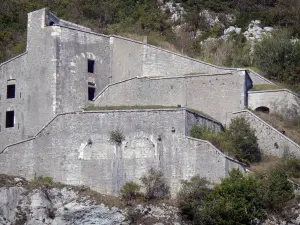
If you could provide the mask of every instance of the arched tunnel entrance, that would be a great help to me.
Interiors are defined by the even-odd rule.
[[[259,106],[261,107],[257,107],[255,110],[256,112],[260,112],[268,114],[270,111],[270,109],[268,107],[264,106]]]

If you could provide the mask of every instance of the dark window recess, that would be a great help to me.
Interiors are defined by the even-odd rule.
[[[8,99],[13,98],[15,98],[15,84],[10,84],[12,85],[7,85],[7,97]]]
[[[7,111],[6,114],[6,128],[14,127],[14,111]]]
[[[88,73],[94,73],[94,67],[95,61],[94,60],[90,60],[89,58],[88,63]]]
[[[88,89],[88,100],[92,101],[94,99],[95,95],[95,87],[93,87],[89,86]]]
[[[55,24],[54,21],[50,21],[49,26],[53,26]]]

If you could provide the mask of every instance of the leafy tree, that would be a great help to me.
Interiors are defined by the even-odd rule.
[[[253,221],[262,217],[263,215],[263,210],[262,203],[259,197],[258,192],[258,188],[260,183],[256,177],[251,175],[244,176],[239,170],[235,169],[230,172],[229,177],[224,179],[221,184],[216,186],[214,190],[208,197],[205,201],[202,209],[199,210],[194,224],[225,225],[248,224],[253,224]]]
[[[227,130],[225,135],[227,140],[230,142],[230,148],[232,148],[232,151],[237,159],[244,162],[249,164],[250,163],[258,161],[261,159],[261,152],[258,146],[256,134],[255,136],[255,130],[250,127],[250,123],[243,117],[237,117],[232,119],[230,124]]]
[[[259,43],[255,45],[254,53],[254,57],[256,60],[256,65],[262,70],[266,72],[267,77],[276,80],[294,85],[299,84],[300,80],[300,64],[299,66],[300,58],[300,42],[296,41],[292,42],[290,39],[290,33],[284,29],[283,31],[275,33],[271,36],[267,36]]]

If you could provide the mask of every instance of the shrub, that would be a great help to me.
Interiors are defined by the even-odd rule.
[[[290,39],[290,33],[286,31],[280,31],[282,32],[277,32],[271,36],[267,36],[260,42],[255,45],[254,52],[255,64],[262,70],[266,73],[267,77],[276,80],[291,84],[292,85],[298,85],[300,80],[299,73],[300,49],[300,42],[298,41],[292,42]]]
[[[115,144],[120,145],[125,138],[122,132],[118,129],[114,131],[111,131],[110,134],[110,142],[111,142]]]
[[[136,184],[138,183],[132,182],[127,182],[122,188],[120,191],[121,197],[123,200],[128,201],[129,201],[136,198],[139,194],[140,189],[140,185]]]
[[[248,164],[250,163],[259,161],[261,158],[261,152],[258,146],[256,134],[255,136],[255,130],[250,127],[250,123],[243,117],[237,117],[232,119],[230,124],[227,130],[226,131],[226,138],[230,143],[232,150],[231,150],[234,154],[237,159],[243,162]]]
[[[262,180],[261,185],[259,190],[261,198],[265,208],[268,210],[280,212],[283,208],[286,202],[293,198],[294,197],[293,192],[293,187],[291,183],[287,180],[287,176],[285,172],[281,169],[276,168],[265,174]]]
[[[182,186],[178,194],[177,195],[177,201],[180,212],[184,218],[191,220],[193,220],[197,212],[203,203],[204,200],[210,191],[211,190],[207,188],[208,181],[198,176],[195,176],[190,179],[190,181],[182,181]]]
[[[291,178],[300,178],[300,159],[299,159],[294,156],[287,156],[283,158],[282,159],[280,165],[281,168],[284,172],[285,170],[286,175]]]
[[[137,224],[137,223],[141,218],[143,216],[140,210],[139,209],[135,209],[131,207],[129,209],[128,207],[126,214],[125,213],[126,219],[126,220],[130,221],[130,224]]]
[[[145,196],[147,199],[160,198],[168,197],[169,195],[169,186],[167,185],[162,172],[151,168],[152,169],[148,170],[147,174],[142,177],[140,179],[145,189]]]
[[[205,199],[203,206],[198,212],[196,216],[195,224],[207,224],[211,225],[218,224],[251,224],[254,219],[260,219],[263,214],[263,210],[261,202],[259,198],[257,190],[259,183],[255,176],[250,175],[245,177],[239,170],[235,169],[230,172],[230,177],[223,179],[221,184],[216,186],[212,193]]]
[[[247,164],[261,160],[261,153],[258,146],[257,139],[255,134],[255,130],[251,129],[250,124],[244,117],[235,117],[231,122],[228,128],[225,132],[214,133],[214,132],[206,128],[199,126],[194,126],[191,128],[190,135],[195,138],[208,140],[219,149],[232,155],[239,160]]]

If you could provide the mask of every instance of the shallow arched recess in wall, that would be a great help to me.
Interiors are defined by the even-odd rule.
[[[124,165],[125,174],[126,180],[134,180],[138,179],[143,175],[146,173],[149,168],[154,166],[154,168],[157,162],[156,153],[156,146],[154,142],[147,137],[136,137],[131,140],[128,141],[124,147],[123,153]]]
[[[270,113],[270,109],[268,107],[264,106],[260,106],[255,109],[256,112],[260,112],[268,114]]]

